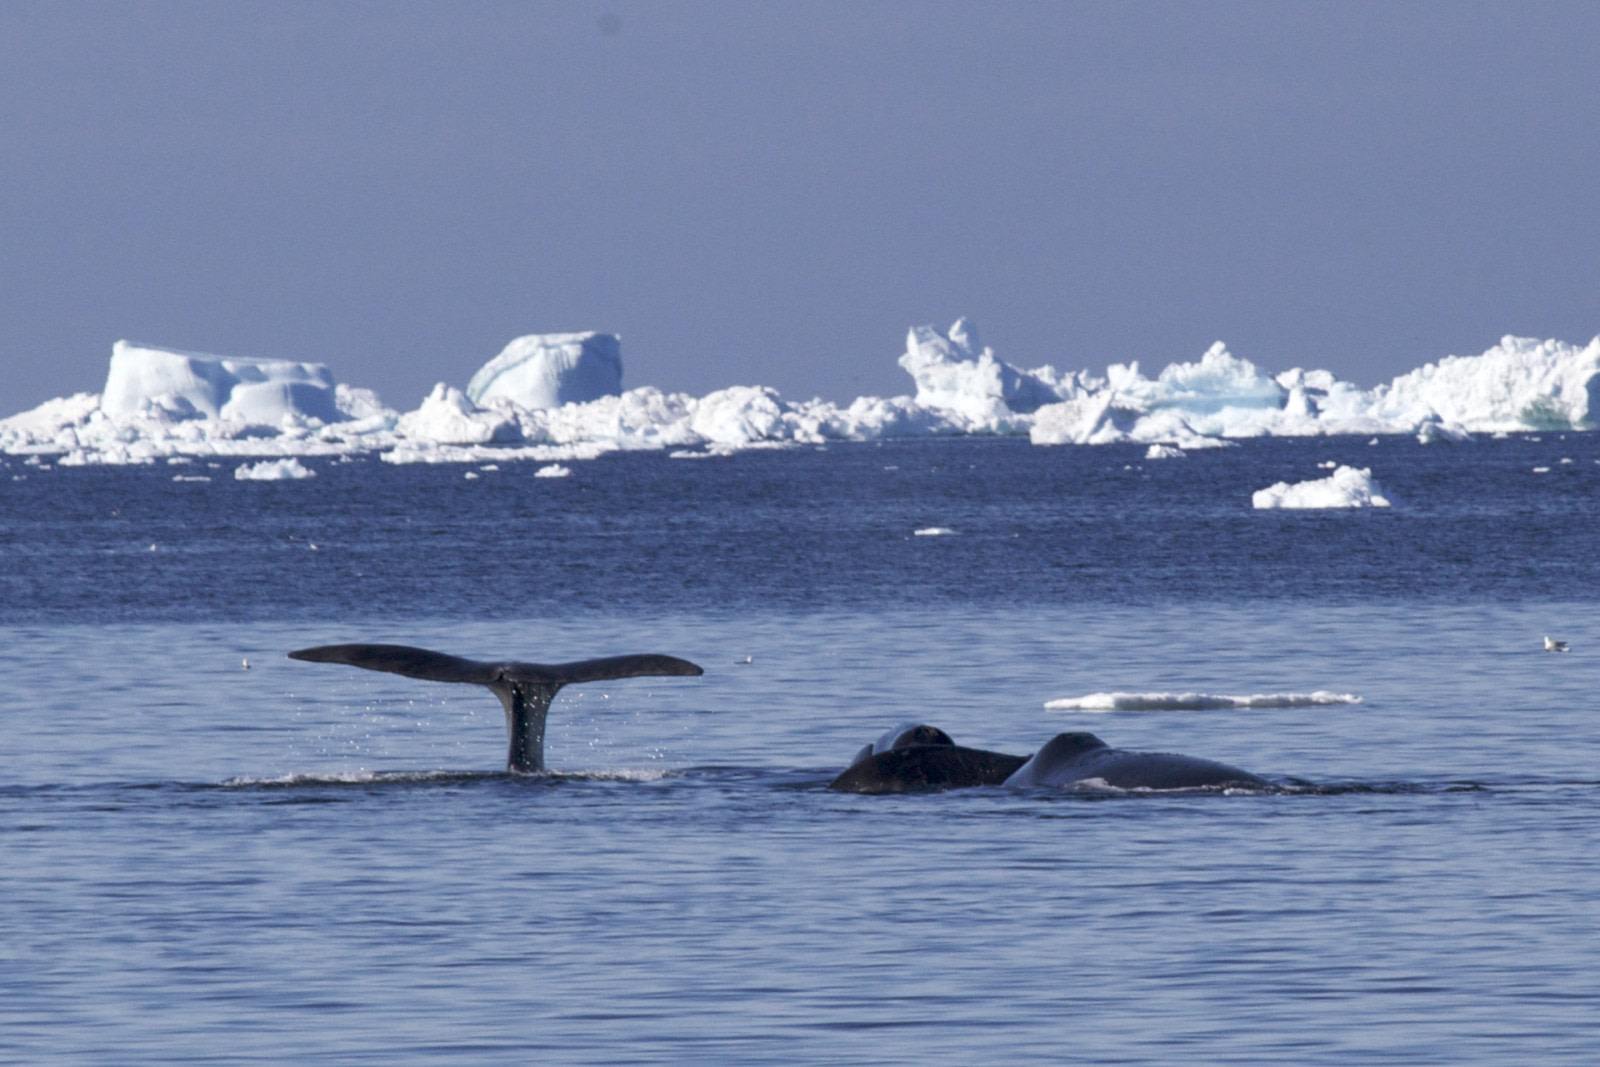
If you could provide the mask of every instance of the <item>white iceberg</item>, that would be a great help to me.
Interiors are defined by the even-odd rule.
[[[899,364],[911,375],[917,387],[916,402],[924,407],[948,411],[968,421],[973,430],[995,432],[1014,425],[1012,415],[1032,413],[1041,407],[1075,395],[1075,381],[1062,382],[1051,367],[1025,372],[997,358],[991,349],[981,346],[976,325],[961,317],[945,332],[931,325],[914,327],[908,333],[906,353],[899,358]]]
[[[403,437],[439,444],[477,445],[515,443],[524,439],[517,416],[511,405],[503,402],[484,409],[459,390],[439,382],[417,410],[400,417],[396,422],[395,431]]]
[[[1506,336],[1494,347],[1477,357],[1452,356],[1407,373],[1372,391],[1371,414],[1384,422],[1432,421],[1477,432],[1511,432],[1531,430],[1593,429],[1600,420],[1600,336],[1581,349],[1558,341],[1544,341]]]
[[[291,458],[273,461],[265,461],[239,467],[234,473],[235,480],[271,481],[308,479],[315,476],[315,471],[303,465],[296,458]]]
[[[119,339],[114,345],[107,380],[100,401],[100,410],[113,417],[152,414],[178,419],[199,418],[232,420],[249,425],[278,425],[286,420],[307,419],[336,423],[345,417],[338,407],[334,377],[325,365],[284,360],[252,360],[154,348]]]
[[[621,394],[622,368],[619,336],[607,333],[585,332],[579,333],[528,335],[514,339],[494,358],[473,375],[466,389],[466,396],[479,405],[500,397],[529,410],[559,407],[566,404],[581,403]]]
[[[1251,497],[1255,509],[1318,509],[1380,507],[1390,507],[1392,501],[1373,480],[1370,469],[1338,466],[1329,477],[1297,483],[1280,482],[1268,488],[1256,491]]]

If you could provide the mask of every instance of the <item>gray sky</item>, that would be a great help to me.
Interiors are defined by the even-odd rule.
[[[791,400],[909,393],[912,382],[895,364],[908,326],[970,315],[1003,359],[1073,369],[1139,359],[1147,371],[1199,356],[1214,339],[1270,370],[1320,366],[1367,386],[1444,355],[1477,353],[1508,333],[1586,341],[1600,329],[1600,3],[1263,3],[651,2],[645,3],[59,2],[0,3],[0,415],[101,385],[115,338],[222,354],[318,360],[397,407],[413,408],[436,380],[460,385],[516,334],[591,329],[622,333],[626,384],[703,392],[733,384],[775,385]]]

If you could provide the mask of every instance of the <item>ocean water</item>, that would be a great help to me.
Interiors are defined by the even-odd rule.
[[[1025,1058],[1081,1063],[1588,1064],[1600,1046],[1600,667],[1600,436],[1544,434],[1426,448],[1408,439],[1264,440],[1152,462],[1134,447],[1036,449],[1016,439],[908,441],[684,460],[639,453],[574,464],[571,478],[534,478],[534,463],[489,470],[313,460],[307,481],[236,482],[227,464],[45,470],[6,458],[0,487],[0,1061],[23,1063],[657,1063],[668,1062],[965,1063]],[[825,786],[866,740],[907,719],[936,723],[963,743],[1022,754],[1063,730],[1090,730],[1117,747],[1185,752],[1246,767],[1274,783],[1269,791],[1173,794],[980,790],[879,797],[832,794]],[[703,664],[706,675],[569,686],[553,706],[544,777],[505,775],[502,712],[486,691],[285,659],[290,648],[355,640],[407,642],[470,656],[555,661],[634,651],[670,652]],[[1362,698],[1335,706],[1088,713],[1045,710],[1047,699],[1109,691],[1246,694],[1332,690]],[[1328,460],[1367,467],[1400,506],[1384,511],[1253,511],[1253,489],[1323,476]],[[1545,632],[1570,641],[1570,654],[1542,652]]]

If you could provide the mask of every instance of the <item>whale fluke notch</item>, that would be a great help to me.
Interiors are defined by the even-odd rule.
[[[505,708],[509,743],[507,770],[527,774],[542,771],[544,730],[548,709],[558,691],[565,685],[646,676],[699,676],[704,670],[688,660],[660,654],[640,654],[605,657],[555,664],[477,661],[417,647],[391,644],[358,643],[311,647],[287,653],[290,659],[314,662],[337,663],[425,680],[483,685],[495,692]]]

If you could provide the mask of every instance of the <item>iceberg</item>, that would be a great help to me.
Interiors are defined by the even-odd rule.
[[[1553,340],[1542,341],[1508,336],[1479,357],[1452,356],[1407,373],[1374,390],[1370,407],[1374,416],[1383,421],[1432,421],[1477,432],[1594,429],[1600,417],[1600,336],[1581,349]]]
[[[250,360],[155,348],[120,340],[114,344],[107,380],[100,399],[100,410],[113,417],[151,414],[172,419],[202,418],[232,420],[249,425],[278,425],[287,420],[310,419],[333,423],[344,418],[336,400],[336,383],[328,368],[320,364],[277,360]]]
[[[1338,466],[1329,477],[1294,484],[1281,482],[1252,494],[1252,506],[1257,509],[1321,509],[1375,507],[1390,507],[1392,502],[1372,478],[1370,469]]]
[[[1035,445],[1135,443],[1147,446],[1146,459],[1161,459],[1257,436],[1414,435],[1422,442],[1469,441],[1473,434],[1594,430],[1600,422],[1600,337],[1585,346],[1508,337],[1478,356],[1448,356],[1367,391],[1326,371],[1297,368],[1273,375],[1215,342],[1198,359],[1170,364],[1150,378],[1134,363],[1109,365],[1103,373],[1013,366],[981,342],[976,325],[963,317],[946,329],[926,325],[910,328],[899,364],[910,375],[915,395],[858,398],[847,404],[788,400],[770,387],[739,384],[697,396],[644,386],[622,391],[620,339],[605,333],[532,334],[515,339],[473,375],[465,389],[441,382],[412,411],[397,413],[370,390],[338,383],[323,364],[211,356],[116,342],[104,392],[57,399],[0,421],[0,453],[52,457],[61,465],[149,463],[176,456],[283,457],[376,453],[389,463],[531,460],[546,464],[589,459],[616,450],[660,450],[675,456],[715,456],[755,448],[786,448],[902,437],[975,434],[1026,436]],[[1342,474],[1322,488],[1276,486],[1257,494],[1264,507],[1301,506],[1290,501],[1323,500],[1314,506],[1382,506]]]
[[[479,404],[501,397],[529,410],[559,407],[566,404],[587,402],[621,393],[622,367],[619,336],[607,333],[587,332],[579,333],[526,335],[512,340],[500,353],[473,375],[466,389],[466,397]]]
[[[1012,424],[1009,416],[1032,413],[1047,404],[1073,397],[1076,392],[1074,380],[1063,381],[1051,367],[1026,372],[998,359],[991,349],[981,346],[976,325],[960,317],[947,332],[930,325],[911,328],[908,334],[906,352],[898,362],[912,377],[917,387],[916,402],[924,407],[948,411],[968,421],[975,430],[999,431]]]

